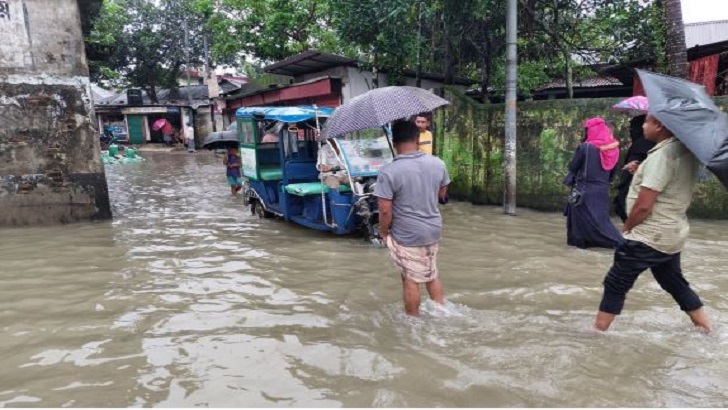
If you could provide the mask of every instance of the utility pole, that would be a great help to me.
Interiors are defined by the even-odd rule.
[[[209,95],[211,87],[209,83],[213,81],[217,83],[217,77],[215,73],[210,73],[209,55],[208,36],[207,32],[203,32],[204,62],[204,76],[205,80],[208,90],[208,102],[210,102],[210,115],[213,131],[213,132],[217,132],[215,117],[215,110],[216,104],[215,100],[216,96]],[[217,84],[216,85],[211,88],[217,89]]]
[[[510,215],[516,215],[516,209],[516,130],[517,76],[517,0],[507,0],[506,42],[507,62],[506,91],[505,118],[505,138],[504,173],[504,213]]]
[[[421,54],[422,44],[422,24],[425,2],[425,0],[421,0],[419,4],[418,21],[417,49],[417,56],[416,79],[416,87],[421,87],[422,67],[422,58]]]
[[[184,45],[185,67],[187,83],[187,87],[191,86],[190,78],[189,55],[189,37],[188,30],[187,17],[185,16],[183,20],[184,40]],[[187,91],[188,102],[189,106],[192,106],[191,92],[188,87]]]

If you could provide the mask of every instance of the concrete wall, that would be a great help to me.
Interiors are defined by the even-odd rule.
[[[608,108],[622,98],[606,98],[524,102],[518,102],[517,157],[517,190],[519,206],[549,211],[562,211],[565,204],[566,188],[560,185],[574,151],[582,135],[582,124],[588,117],[603,116],[615,126],[615,135],[624,143],[629,142],[628,123],[629,117],[623,114],[610,112]],[[450,191],[455,197],[482,204],[502,204],[503,186],[504,106],[500,104],[479,104],[457,92],[449,92],[446,97],[453,103],[435,114],[435,151],[448,165],[452,181]],[[715,177],[704,171],[689,213],[694,217],[728,219],[728,192]],[[728,108],[728,98],[716,98],[717,104],[724,109]]]
[[[93,111],[77,0],[55,0],[51,6],[47,0],[3,0],[8,6],[8,13],[0,13],[0,226],[13,226],[70,222],[95,218],[102,219],[111,217],[106,180],[100,156],[95,117]]]
[[[199,149],[207,136],[208,135],[213,132],[213,124],[210,106],[200,106],[195,112],[194,116],[195,134],[195,141],[197,149]],[[218,128],[219,131],[222,131],[222,128]]]

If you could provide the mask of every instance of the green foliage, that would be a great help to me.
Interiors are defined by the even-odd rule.
[[[646,23],[654,6],[641,0],[520,0],[525,15],[520,33],[524,39],[519,50],[519,58],[521,62],[543,62],[545,75],[550,78],[560,78],[569,81],[585,75],[593,75],[589,70],[580,73],[574,71],[574,67],[600,63],[608,63],[612,64],[637,59],[651,58],[653,52],[651,25]]]
[[[91,61],[91,65],[96,68],[92,71],[94,80],[108,82],[116,86],[135,86],[144,89],[155,102],[158,88],[175,88],[183,66],[188,62],[191,67],[201,66],[203,54],[204,16],[195,7],[200,5],[198,0],[161,0],[154,2],[147,0],[104,0],[101,12],[87,41],[90,47],[105,50],[107,57],[100,61]],[[185,46],[185,20],[189,39],[187,50]]]
[[[647,23],[649,30],[649,37],[651,41],[652,51],[647,55],[654,56],[655,64],[655,71],[662,73],[667,73],[668,69],[668,65],[666,49],[667,41],[667,22],[664,8],[660,2],[654,2],[649,11]]]
[[[196,0],[197,8],[206,14],[206,25],[213,35],[213,56],[222,59],[231,59],[241,62],[251,57],[268,62],[282,59],[301,51],[309,49],[316,49],[329,52],[350,54],[349,48],[341,44],[335,33],[329,26],[331,15],[329,1],[313,0],[216,0]]]
[[[92,61],[92,70],[100,78],[111,79],[108,68],[133,84],[149,77],[154,83],[166,83],[169,78],[160,71],[179,71],[182,34],[180,21],[186,16],[191,30],[191,63],[198,63],[202,55],[200,42],[203,31],[209,35],[212,57],[216,63],[232,63],[239,68],[251,63],[262,64],[280,60],[303,50],[314,49],[362,59],[366,67],[386,71],[392,83],[404,82],[403,72],[421,67],[423,71],[444,74],[447,83],[456,75],[473,79],[484,89],[502,95],[505,82],[505,0],[120,0],[105,0],[103,10],[89,39],[89,48],[98,51],[99,61]],[[616,63],[636,59],[662,58],[664,54],[664,13],[659,4],[637,0],[519,0],[519,92],[527,96],[542,85],[555,79],[578,79],[595,74],[582,67],[592,63]],[[158,62],[156,68],[138,67],[149,61]]]
[[[350,44],[375,67],[380,70],[384,69],[391,73],[390,78],[397,82],[397,78],[402,79],[399,75],[405,69],[414,67],[417,50],[417,2],[410,0],[330,0],[331,20],[332,26],[343,42]]]

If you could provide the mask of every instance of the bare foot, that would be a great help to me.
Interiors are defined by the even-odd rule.
[[[708,318],[704,308],[699,308],[699,309],[688,312],[687,313],[694,325],[702,332],[708,334],[712,331],[712,326]]]
[[[594,325],[594,328],[599,331],[603,332],[607,331],[617,315],[601,311],[600,311],[597,314]]]

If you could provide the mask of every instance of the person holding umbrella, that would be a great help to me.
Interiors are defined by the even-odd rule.
[[[444,293],[436,265],[442,228],[442,219],[437,204],[446,202],[449,178],[445,164],[442,160],[421,151],[418,141],[420,131],[414,123],[405,119],[423,112],[430,112],[450,102],[424,89],[405,86],[390,86],[374,89],[356,97],[339,107],[327,121],[321,134],[322,139],[334,138],[356,131],[391,124],[392,141],[397,155],[394,161],[381,167],[373,193],[378,199],[380,234],[400,275],[402,282],[405,314],[418,317],[420,306],[420,284],[424,283],[432,300],[438,304],[444,304]]]
[[[161,131],[165,145],[170,146],[172,142],[174,131],[172,124],[166,119],[162,118],[154,122],[152,128],[155,131]]]
[[[627,198],[628,217],[623,229],[625,240],[616,250],[613,265],[604,279],[604,291],[594,325],[599,331],[606,331],[621,312],[628,292],[642,272],[649,269],[662,288],[669,293],[697,328],[709,333],[712,328],[701,300],[684,277],[681,268],[681,256],[689,231],[689,226],[686,212],[690,205],[697,181],[700,159],[726,184],[728,177],[724,147],[728,138],[728,120],[712,102],[701,87],[684,80],[638,71],[651,106],[643,127],[644,138],[656,144],[635,174]]]
[[[447,170],[443,161],[421,151],[418,143],[419,129],[411,121],[399,120],[392,125],[392,137],[397,156],[394,162],[386,165],[380,169],[374,194],[378,198],[380,233],[401,276],[403,287],[403,298],[406,315],[419,317],[420,301],[420,284],[424,283],[431,299],[440,305],[444,305],[444,290],[438,274],[437,263],[438,245],[441,236],[442,220],[438,207],[438,199],[442,200],[446,195],[447,187],[450,182]]]
[[[645,139],[642,131],[649,105],[646,97],[642,96],[634,96],[619,102],[610,108],[613,111],[623,112],[631,116],[629,132],[630,140],[630,144],[626,154],[617,187],[617,193],[613,200],[615,212],[624,223],[627,219],[627,213],[626,201],[632,179],[640,163],[645,160],[649,151],[654,147],[654,143]]]
[[[644,138],[643,131],[643,126],[647,115],[634,116],[630,121],[630,138],[631,142],[625,158],[617,188],[617,192],[613,201],[615,212],[620,218],[622,222],[626,222],[628,212],[626,202],[633,176],[639,166],[647,157],[648,153],[656,144]]]

